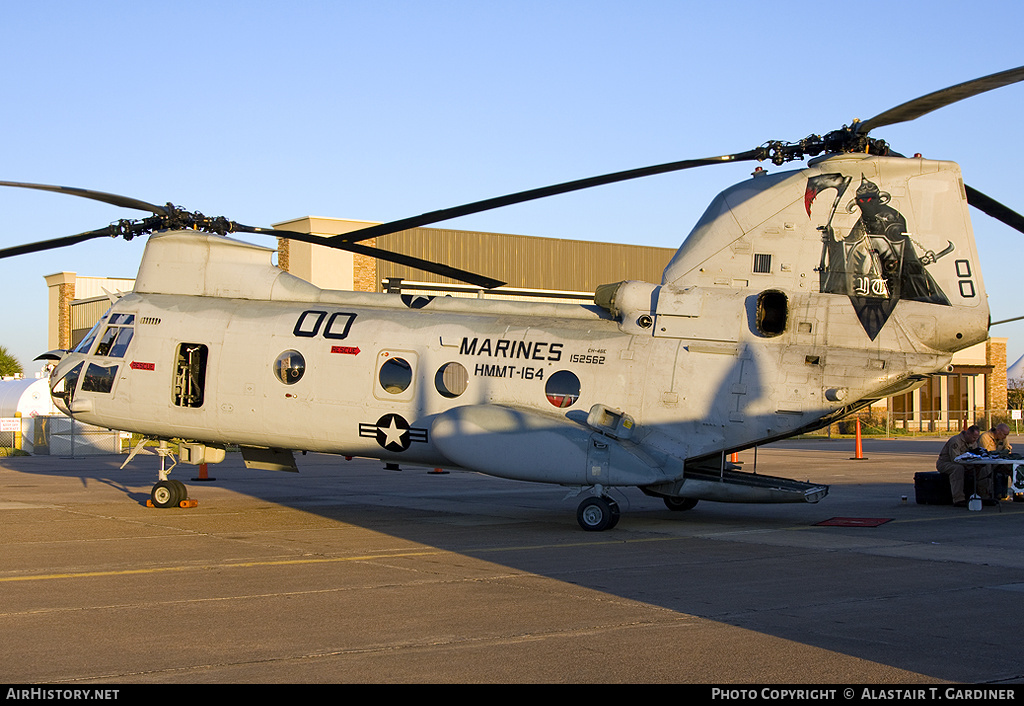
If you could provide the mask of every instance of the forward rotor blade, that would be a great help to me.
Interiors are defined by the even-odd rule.
[[[460,281],[487,289],[492,289],[507,284],[499,280],[438,263],[434,263],[410,256],[352,243],[345,243],[342,249],[428,272]]]
[[[102,237],[108,237],[112,234],[109,226],[104,228],[79,234],[2,249],[0,249],[0,259],[26,254],[60,248],[68,246],[91,239]]]
[[[757,149],[737,154],[675,162],[618,172],[577,180],[488,199],[365,228],[326,239],[326,244],[350,243],[431,224],[492,209],[617,182],[708,165],[761,159],[764,155],[762,151]]]
[[[153,213],[166,215],[168,209],[135,198],[75,187],[4,181],[0,181],[0,186],[4,186],[54,192],[76,196],[106,203],[117,206],[145,211]]]
[[[1024,233],[1024,216],[1016,212],[988,196],[965,184],[968,203],[988,215],[1019,231]]]
[[[348,251],[424,271],[488,289],[507,284],[499,280],[456,268],[410,256],[347,242],[331,242],[332,238],[325,238],[306,233],[247,226],[235,223],[233,232],[250,232],[259,234],[276,236]]]
[[[1016,321],[1024,319],[1024,315],[1004,320],[993,322],[990,323],[990,327],[997,325]]]
[[[890,109],[858,125],[858,132],[865,133],[882,126],[913,120],[937,109],[975,95],[1024,80],[1024,67],[1019,67],[962,83],[930,93]]]

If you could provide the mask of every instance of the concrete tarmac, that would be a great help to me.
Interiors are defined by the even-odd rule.
[[[213,482],[192,482],[197,467],[179,465],[171,476],[186,481],[197,508],[156,510],[145,506],[159,464],[155,456],[138,456],[122,471],[123,456],[9,458],[0,461],[0,681],[23,684],[464,682],[505,683],[663,682],[668,683],[1020,683],[1024,677],[1017,622],[1024,593],[1024,503],[1005,502],[979,511],[915,504],[913,474],[932,469],[942,440],[865,440],[863,460],[853,460],[853,441],[790,441],[759,449],[756,472],[830,484],[830,494],[818,504],[736,505],[702,502],[690,512],[673,512],[633,488],[615,492],[623,513],[617,529],[601,533],[582,532],[574,519],[577,503],[562,488],[500,480],[466,472],[434,473],[421,466],[385,471],[382,462],[320,455],[298,456],[300,474],[245,470],[238,453],[208,470]],[[888,520],[878,526],[821,526],[835,517]],[[740,454],[746,470],[753,470],[753,451]]]

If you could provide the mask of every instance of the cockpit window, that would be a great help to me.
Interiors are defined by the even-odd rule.
[[[96,349],[95,354],[100,356],[115,357],[123,357],[133,336],[134,314],[115,314],[112,315]]]
[[[110,393],[117,375],[119,365],[107,366],[90,363],[83,379],[81,388],[83,392],[89,392]]]
[[[112,357],[123,357],[133,335],[133,328],[129,327],[121,327],[117,335],[117,337],[108,355]]]

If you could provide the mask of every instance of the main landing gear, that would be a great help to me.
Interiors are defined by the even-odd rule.
[[[581,528],[586,531],[602,531],[614,528],[620,519],[620,511],[617,503],[606,496],[599,495],[589,497],[583,500],[578,507],[577,514],[577,519]]]
[[[620,519],[620,510],[618,504],[606,495],[600,486],[595,486],[593,495],[584,499],[579,505],[577,511],[577,520],[581,528],[586,531],[602,531],[614,528]],[[669,496],[662,496],[667,508],[674,511],[685,511],[693,509],[698,503],[698,499],[692,498]]]
[[[667,508],[673,511],[686,511],[694,508],[697,504],[698,500],[693,498],[666,496],[663,499]]]

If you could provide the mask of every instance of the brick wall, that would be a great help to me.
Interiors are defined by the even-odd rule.
[[[354,254],[353,263],[353,289],[357,291],[374,292],[378,291],[379,282],[377,276],[377,260],[371,257],[359,254]],[[374,248],[376,239],[374,238],[359,243]]]
[[[278,253],[277,264],[279,268],[287,272],[289,271],[289,253],[290,239],[278,237]]]
[[[58,349],[69,350],[72,342],[71,327],[71,303],[75,297],[75,283],[73,281],[63,283],[58,285]]]
[[[987,375],[986,396],[987,407],[992,410],[1003,410],[1007,408],[1007,373],[1006,344],[1005,340],[997,340],[989,339],[986,343],[986,364],[993,366],[991,372]]]

